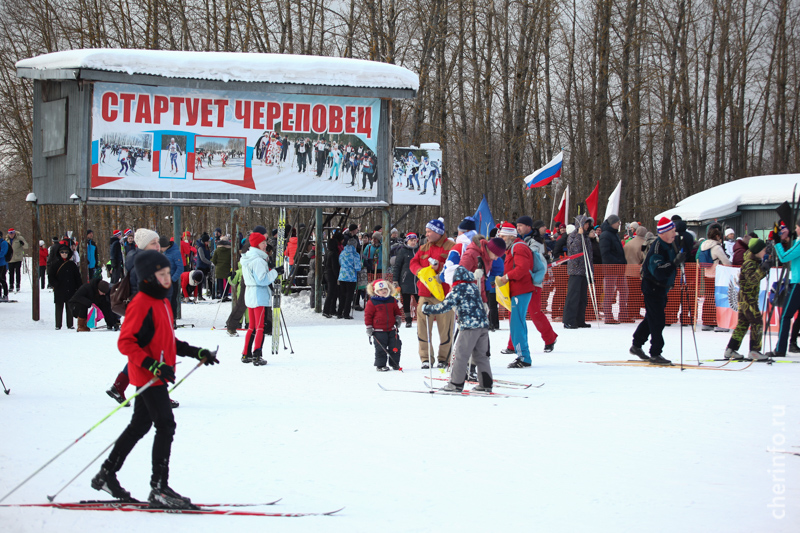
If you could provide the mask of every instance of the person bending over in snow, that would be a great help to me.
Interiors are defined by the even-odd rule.
[[[492,392],[493,380],[489,357],[489,323],[478,286],[472,273],[460,265],[455,270],[452,289],[442,302],[434,305],[426,304],[422,306],[422,313],[426,315],[445,313],[455,307],[460,330],[455,343],[455,357],[450,382],[441,390],[461,393],[464,387],[470,355],[477,367],[479,384],[472,390],[480,392]]]
[[[143,250],[136,255],[135,266],[139,280],[139,291],[128,305],[117,348],[128,357],[130,382],[138,388],[150,385],[137,396],[131,421],[118,438],[110,454],[90,484],[96,490],[104,490],[119,500],[131,500],[131,494],[122,488],[116,476],[128,455],[140,439],[155,425],[156,431],[153,443],[151,489],[148,499],[150,506],[158,508],[197,509],[189,499],[175,492],[168,485],[170,450],[176,426],[166,384],[175,380],[176,355],[193,357],[209,365],[218,363],[215,351],[194,347],[174,337],[172,310],[167,297],[171,284],[169,258],[154,250]]]
[[[399,366],[402,344],[397,331],[403,319],[403,314],[396,299],[392,296],[389,282],[379,279],[367,286],[367,292],[370,298],[367,302],[365,310],[365,323],[368,337],[372,337],[375,341],[375,354],[374,365],[378,371],[388,371],[387,360],[392,369],[399,370]]]
[[[748,251],[744,253],[744,261],[740,271],[739,282],[738,309],[738,321],[724,354],[725,359],[743,359],[742,355],[737,352],[749,327],[750,330],[750,347],[749,358],[756,360],[767,360],[766,356],[761,353],[763,330],[762,314],[759,309],[759,301],[760,283],[773,264],[773,259],[762,260],[767,252],[765,241],[755,238],[749,241]]]

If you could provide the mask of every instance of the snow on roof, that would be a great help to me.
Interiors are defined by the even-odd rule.
[[[785,174],[750,177],[737,180],[714,187],[693,195],[679,202],[676,207],[656,215],[655,220],[665,217],[670,218],[676,214],[686,221],[703,221],[727,216],[736,212],[741,205],[771,205],[780,204],[786,201],[791,201],[794,187],[798,185],[798,195],[800,195],[800,174]]]
[[[48,70],[87,69],[167,77],[229,81],[283,83],[333,86],[364,87],[419,90],[419,76],[406,68],[391,64],[350,58],[280,54],[217,52],[201,52],[123,49],[81,49],[46,54],[18,61],[15,66],[19,69]]]

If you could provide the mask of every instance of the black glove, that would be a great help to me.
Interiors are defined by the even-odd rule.
[[[401,324],[402,324],[403,318],[400,316],[395,316],[395,328],[400,328]]]
[[[686,254],[683,252],[679,252],[676,256],[673,262],[676,268],[680,268],[685,262],[686,258]]]
[[[284,273],[284,267],[282,266],[278,266],[273,269],[277,271],[279,275],[283,275]]]
[[[374,328],[371,326],[367,326],[366,331],[368,337],[372,337],[374,333]]]
[[[216,355],[218,351],[218,346],[217,349],[213,351],[203,348],[199,349],[197,359],[202,361],[205,358],[204,365],[210,365],[219,364],[219,360],[217,359]]]
[[[765,256],[762,262],[762,265],[763,269],[768,270],[775,266],[775,258],[772,256]]]
[[[150,357],[146,357],[142,363],[141,367],[151,372],[155,377],[168,382],[175,382],[175,374],[173,368],[165,363],[157,361]]]

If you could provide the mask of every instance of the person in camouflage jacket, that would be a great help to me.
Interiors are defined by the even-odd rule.
[[[767,358],[761,352],[763,332],[762,314],[759,308],[760,281],[765,277],[771,265],[771,260],[762,261],[767,251],[764,241],[757,239],[751,239],[739,274],[738,313],[738,321],[724,354],[725,359],[741,359],[742,355],[737,352],[741,345],[745,335],[750,329],[750,350],[749,357],[758,360]]]
[[[463,391],[470,355],[477,367],[479,385],[472,390],[491,392],[493,384],[492,372],[489,360],[489,338],[488,333],[489,323],[479,289],[472,273],[460,265],[455,270],[452,289],[441,303],[422,305],[422,312],[426,315],[446,313],[455,307],[460,330],[455,342],[455,359],[451,374],[451,380],[443,390],[450,391]]]

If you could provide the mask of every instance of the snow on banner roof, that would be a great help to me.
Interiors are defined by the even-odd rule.
[[[726,216],[735,213],[741,205],[770,205],[779,204],[785,201],[791,201],[794,187],[798,185],[798,195],[800,195],[800,174],[786,174],[784,175],[768,175],[745,178],[726,183],[706,190],[686,198],[678,203],[676,207],[663,212],[655,216],[654,220],[658,220],[662,217],[671,218],[675,213],[687,221],[702,221]]]
[[[283,54],[218,52],[201,52],[124,49],[81,49],[46,54],[18,61],[15,66],[19,69],[48,70],[73,69],[87,69],[178,78],[202,79],[224,81],[283,83],[331,86],[366,87],[419,90],[419,76],[406,68],[391,64],[357,59]]]

